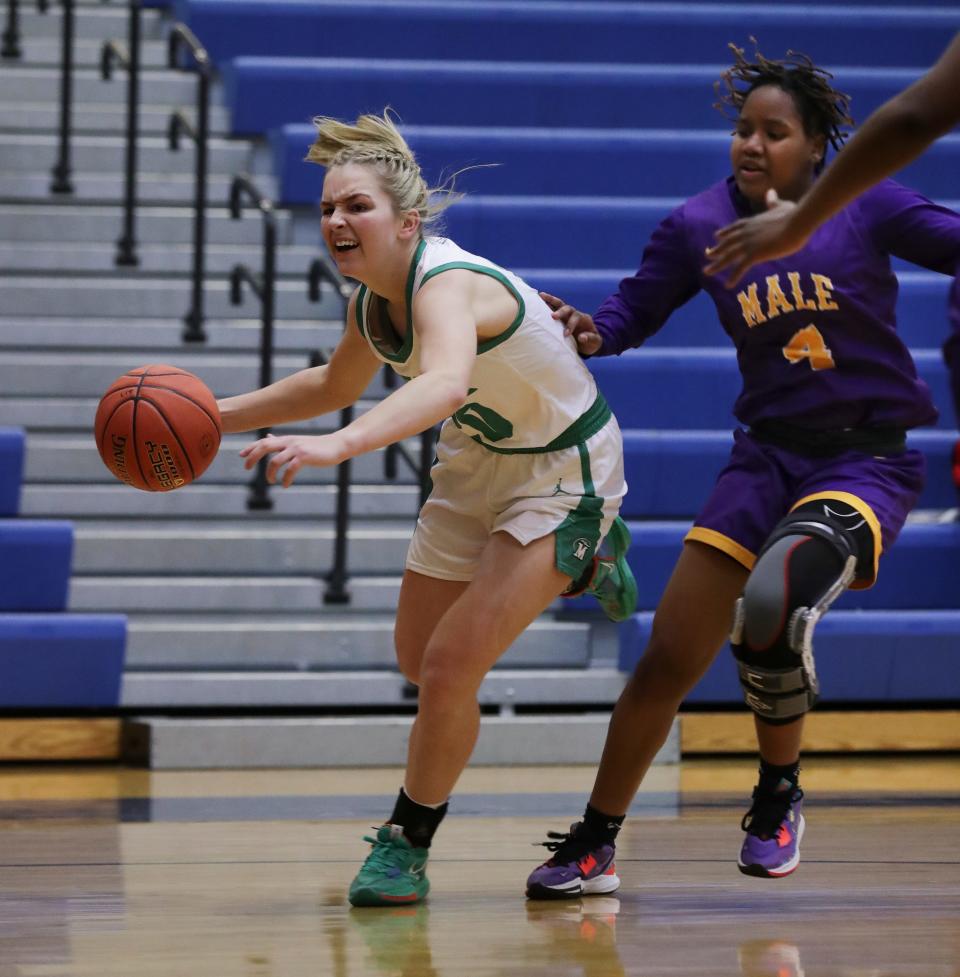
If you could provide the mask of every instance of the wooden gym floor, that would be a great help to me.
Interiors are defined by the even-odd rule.
[[[344,892],[366,849],[361,837],[387,814],[401,774],[395,770],[152,773],[109,766],[0,766],[0,977],[482,977],[682,977],[959,977],[960,967],[960,758],[808,759],[803,770],[808,826],[799,871],[784,880],[759,880],[738,874],[739,823],[753,782],[754,760],[701,760],[656,769],[638,799],[618,848],[619,894],[561,903],[531,903],[523,899],[523,881],[545,850],[533,847],[548,828],[562,829],[582,810],[593,768],[469,769],[430,857],[431,897],[423,907],[350,911]]]

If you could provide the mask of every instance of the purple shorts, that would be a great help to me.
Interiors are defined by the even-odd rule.
[[[860,512],[873,533],[873,566],[858,566],[854,588],[871,586],[876,577],[878,556],[894,542],[925,484],[926,462],[922,452],[910,449],[898,455],[876,457],[859,451],[847,451],[831,457],[809,457],[757,440],[742,430],[736,430],[730,460],[718,477],[717,484],[686,537],[718,548],[751,570],[762,545],[781,519],[800,504],[823,497],[843,500]]]

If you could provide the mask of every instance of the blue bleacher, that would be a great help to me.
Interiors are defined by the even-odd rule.
[[[391,105],[409,125],[455,125],[619,128],[625,125],[662,128],[693,127],[722,130],[723,124],[715,109],[713,83],[724,66],[722,46],[713,65],[513,63],[327,58],[238,57],[220,66],[233,134],[261,135],[288,122],[307,122],[318,113],[347,119]],[[921,75],[920,68],[845,68],[837,75],[837,84],[854,97],[860,116],[864,115]]]
[[[728,430],[642,430],[629,428],[623,431],[625,472],[629,489],[620,513],[626,518],[686,518],[697,512],[708,497],[717,475],[728,460],[733,437]],[[928,479],[917,506],[922,509],[948,509],[958,505],[960,498],[951,478],[952,452],[957,439],[956,431],[923,429],[911,432],[909,446],[923,451],[927,460]]]
[[[109,708],[118,706],[125,657],[126,619],[123,615],[0,613],[0,709],[44,708]]]
[[[0,518],[15,515],[19,510],[19,499],[23,472],[25,449],[25,434],[21,429],[7,428],[0,428]]]
[[[730,347],[647,347],[627,351],[618,356],[590,358],[588,365],[623,428],[692,429],[729,429],[735,425],[731,408],[742,387],[734,348]],[[927,383],[940,410],[939,429],[956,431],[957,425],[952,406],[946,367],[938,350],[915,350],[913,354],[920,377]]]
[[[399,0],[380,6],[363,0],[174,0],[174,12],[198,33],[220,66],[233,133],[269,136],[280,199],[288,205],[313,206],[320,194],[322,169],[302,162],[314,134],[309,120],[318,113],[347,119],[392,106],[432,184],[460,168],[494,162],[458,178],[468,197],[446,214],[447,232],[462,245],[516,270],[530,283],[590,311],[637,265],[650,232],[673,206],[728,173],[728,127],[714,109],[714,81],[730,63],[726,43],[758,36],[763,53],[778,58],[787,49],[803,51],[834,72],[836,87],[852,96],[851,111],[858,121],[917,77],[939,56],[956,27],[955,11],[942,3],[863,8],[864,0],[841,6],[801,3],[730,5],[695,3],[623,4],[529,0]],[[727,457],[740,383],[733,351],[708,298],[701,294],[685,305],[642,350],[588,362],[624,428],[628,494],[624,509],[634,536],[630,558],[639,579],[643,611],[621,628],[620,666],[632,669],[648,636],[652,611],[678,555],[683,535]],[[826,701],[938,701],[955,698],[960,670],[954,650],[960,630],[960,586],[955,568],[960,532],[957,523],[911,523],[884,559],[875,588],[845,594],[817,630],[817,649]],[[942,412],[939,426],[910,435],[927,456],[930,476],[920,507],[945,510],[958,502],[948,469],[957,427],[939,348],[946,336],[947,278],[895,262],[901,286],[897,324]],[[899,176],[939,202],[955,199],[960,136],[946,137]],[[742,697],[729,655],[724,655],[687,701],[737,703]],[[396,38],[403,35],[430,60],[397,60]],[[565,602],[566,611],[597,613],[588,600]]]
[[[729,131],[716,116],[710,129],[637,129],[529,128],[458,126],[402,126],[403,133],[415,153],[428,182],[434,186],[459,169],[480,164],[495,164],[461,174],[456,185],[466,192],[485,195],[630,196],[684,197],[729,175]],[[280,201],[289,205],[313,205],[320,198],[323,168],[302,162],[316,134],[311,123],[290,123],[269,131],[274,173],[278,181]],[[938,200],[957,197],[956,171],[960,165],[960,136],[946,136],[901,173],[898,179]]]
[[[0,519],[0,611],[62,611],[66,608],[73,547],[72,523],[60,521],[41,521],[18,519]]]
[[[612,64],[657,63],[668,57],[673,65],[717,63],[725,58],[727,41],[750,48],[749,35],[757,36],[765,54],[791,49],[805,52],[821,64],[863,63],[875,67],[926,66],[938,57],[957,22],[949,10],[897,8],[873,10],[869,17],[834,5],[792,7],[784,4],[752,4],[748,19],[738,5],[661,3],[645,4],[569,2],[544,5],[517,0],[445,3],[417,0],[385,4],[369,0],[175,0],[174,13],[200,37],[217,64],[244,55],[287,57],[361,57],[373,60],[396,57],[400,35],[409,39],[409,48],[453,60],[485,59],[503,61],[574,62],[593,61]],[[901,32],[906,23],[912,32],[909,50],[905,52]]]
[[[956,651],[960,637],[960,615],[955,611],[845,611],[833,609],[816,625],[816,665],[821,688],[821,704],[851,703],[955,704],[960,682],[960,658]],[[735,666],[728,649],[721,653],[685,701],[697,705],[724,705],[743,701]],[[621,627],[619,665],[624,670],[632,669],[650,636],[653,613],[638,614]]]
[[[17,519],[26,435],[19,429],[0,429],[0,517],[0,561],[0,709],[101,708],[118,706],[126,646],[126,619],[123,615],[66,614],[73,549],[73,526],[67,521]]]
[[[908,523],[894,545],[882,556],[877,583],[869,589],[850,590],[840,597],[833,607],[839,610],[926,610],[955,611],[960,605],[960,576],[956,572],[957,553],[960,548],[960,523]],[[640,611],[650,611],[654,609],[681,550],[684,536],[691,526],[691,518],[674,520],[628,519],[632,540],[628,559],[638,581]],[[590,611],[597,605],[589,597],[563,601],[566,612]]]

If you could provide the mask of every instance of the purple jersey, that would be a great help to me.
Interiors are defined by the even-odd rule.
[[[948,316],[951,328],[950,334],[943,346],[944,359],[947,364],[951,378],[954,382],[952,387],[955,415],[960,422],[960,383],[955,382],[960,373],[960,265],[956,270],[956,276],[950,291],[948,305]]]
[[[743,385],[733,412],[746,426],[774,418],[807,428],[912,427],[934,423],[938,415],[927,386],[919,377],[909,352],[897,334],[895,308],[898,284],[889,259],[892,254],[932,270],[953,274],[960,259],[960,215],[891,180],[880,182],[819,228],[802,250],[788,257],[754,266],[733,291],[726,288],[721,278],[704,276],[705,249],[714,243],[714,231],[751,212],[731,177],[685,202],[659,225],[645,250],[638,273],[621,281],[618,291],[605,300],[593,318],[604,341],[598,355],[616,354],[639,345],[662,326],[672,312],[703,288],[713,300],[722,325],[736,347]],[[959,403],[958,371],[952,371],[953,387]]]

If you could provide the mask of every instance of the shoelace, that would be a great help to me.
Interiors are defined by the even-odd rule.
[[[562,864],[569,862],[577,861],[597,846],[578,836],[581,832],[581,825],[577,823],[572,825],[569,831],[565,833],[551,831],[547,832],[547,841],[534,844],[544,847],[553,854],[552,860]]]
[[[803,790],[798,787],[781,793],[760,793],[758,787],[753,790],[753,804],[741,821],[741,829],[762,839],[768,839],[773,837],[784,820],[791,805],[803,797]]]
[[[408,852],[398,846],[365,835],[363,840],[372,844],[372,849],[363,866],[382,870],[402,868],[404,857]]]

